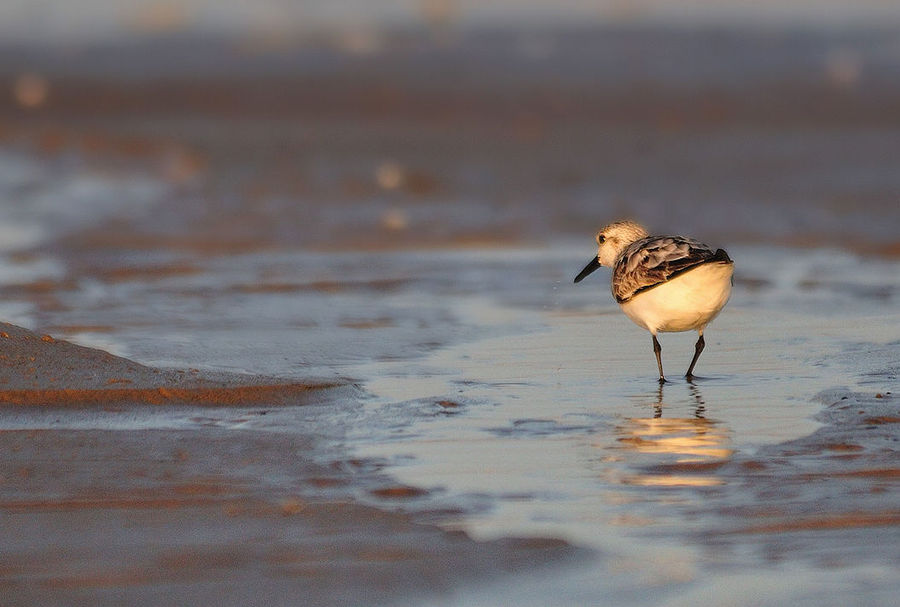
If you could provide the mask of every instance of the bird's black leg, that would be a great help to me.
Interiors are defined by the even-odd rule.
[[[663,369],[661,361],[661,353],[662,349],[660,344],[655,334],[652,336],[653,346],[653,350],[655,354],[658,366],[659,374],[659,382],[663,383],[666,381],[664,376]]]
[[[685,377],[689,379],[693,378],[693,371],[696,363],[699,357],[705,346],[704,338],[702,333],[700,333],[698,340],[695,345],[695,352]]]

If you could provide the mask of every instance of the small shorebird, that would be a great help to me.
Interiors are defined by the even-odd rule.
[[[730,297],[734,263],[723,249],[713,250],[705,244],[682,236],[650,236],[644,227],[632,221],[618,221],[605,226],[597,234],[598,253],[573,280],[576,284],[601,266],[613,267],[611,283],[612,294],[624,312],[631,320],[651,333],[661,383],[665,382],[657,333],[697,330],[699,336],[686,376],[690,381],[696,363],[705,345],[703,334],[705,327],[717,316]]]

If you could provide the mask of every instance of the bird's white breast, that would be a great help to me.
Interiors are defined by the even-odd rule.
[[[652,333],[661,332],[674,332],[701,329],[714,319],[727,302],[731,292],[731,279],[734,267],[732,263],[706,263],[688,271],[664,283],[640,293],[621,305],[623,312],[634,322]]]

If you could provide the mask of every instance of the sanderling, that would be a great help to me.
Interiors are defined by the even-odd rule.
[[[631,320],[651,333],[661,383],[665,381],[661,359],[661,347],[657,337],[657,332],[674,332],[697,330],[699,335],[686,377],[690,380],[696,363],[705,345],[703,334],[705,327],[717,316],[730,297],[734,263],[723,249],[714,250],[695,240],[681,236],[650,236],[644,227],[632,221],[617,221],[606,226],[597,233],[598,253],[573,280],[577,283],[601,266],[613,267],[611,283],[612,294],[624,312]]]

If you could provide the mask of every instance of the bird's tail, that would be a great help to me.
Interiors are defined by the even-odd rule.
[[[720,248],[715,251],[714,255],[708,260],[711,261],[725,263],[733,263],[733,260],[729,256],[725,250]]]

